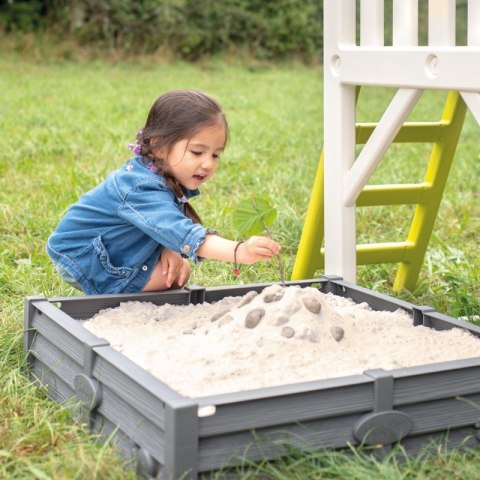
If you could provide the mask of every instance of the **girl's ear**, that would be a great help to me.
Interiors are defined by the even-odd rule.
[[[167,155],[167,149],[164,147],[157,146],[159,142],[155,142],[153,138],[150,141],[150,147],[153,154],[155,158],[160,159],[165,159]]]

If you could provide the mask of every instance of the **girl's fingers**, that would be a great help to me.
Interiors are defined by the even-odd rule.
[[[166,283],[167,287],[171,287],[172,284],[175,278],[175,276],[172,269],[169,269],[167,274]]]
[[[278,250],[276,249],[265,248],[261,248],[257,251],[257,255],[258,255],[264,258],[270,258],[278,254]]]
[[[180,272],[178,282],[179,286],[183,286],[188,280],[190,275],[190,266],[188,262],[189,261],[184,261],[180,270]]]
[[[174,263],[176,262],[172,262],[168,264],[167,276],[166,281],[167,286],[170,287],[178,276],[179,272],[178,264]]]

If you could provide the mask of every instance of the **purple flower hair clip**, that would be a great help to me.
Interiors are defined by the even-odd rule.
[[[142,148],[140,143],[139,138],[143,133],[143,129],[139,129],[136,138],[135,143],[130,143],[128,144],[128,148],[136,155],[141,155],[142,153]]]
[[[177,199],[183,204],[187,203],[188,201],[187,197],[184,195],[180,198]]]
[[[152,162],[149,162],[147,165],[147,167],[152,173],[159,174],[159,170],[157,166]]]

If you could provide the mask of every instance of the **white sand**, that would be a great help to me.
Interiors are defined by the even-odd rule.
[[[162,306],[141,302],[127,302],[117,308],[104,310],[83,325],[97,336],[107,339],[113,347],[180,393],[188,397],[196,397],[363,373],[365,370],[377,368],[392,369],[480,356],[480,339],[466,331],[458,328],[445,331],[437,331],[421,326],[413,327],[411,317],[401,309],[395,312],[374,311],[366,304],[356,304],[350,300],[330,294],[324,294],[313,288],[286,287],[272,285],[258,295],[251,291],[244,297],[227,297],[213,304],[177,306],[167,305]],[[260,308],[265,313],[256,326],[251,326],[252,319],[245,320],[248,313]],[[310,302],[310,311],[304,304]],[[319,313],[311,312],[319,308]]]

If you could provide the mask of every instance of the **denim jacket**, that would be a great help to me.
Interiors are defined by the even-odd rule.
[[[138,292],[142,290],[159,258],[164,246],[196,262],[200,260],[196,252],[207,234],[213,231],[191,221],[183,212],[183,205],[167,185],[163,177],[149,170],[142,157],[138,156],[131,159],[119,169],[113,172],[99,185],[82,196],[66,213],[53,234],[49,237],[46,248],[49,256],[80,284],[86,294],[122,293]],[[199,190],[184,190],[185,196],[189,198],[199,194]]]

